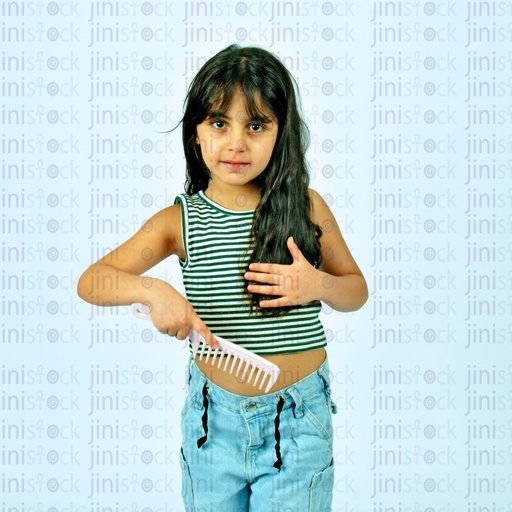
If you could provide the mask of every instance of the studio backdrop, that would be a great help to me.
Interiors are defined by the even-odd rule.
[[[0,512],[182,512],[179,462],[181,406],[185,397],[185,370],[188,353],[184,343],[158,333],[151,324],[133,317],[128,307],[94,308],[77,297],[77,279],[88,266],[133,235],[150,216],[170,204],[183,189],[185,170],[179,126],[186,91],[194,74],[208,58],[233,42],[260,46],[276,53],[296,78],[312,140],[307,154],[313,188],[320,192],[333,211],[346,240],[367,279],[371,298],[361,311],[340,314],[324,306],[321,317],[327,333],[334,399],[339,411],[334,417],[336,478],[334,512],[511,512],[512,506],[512,7],[509,1],[145,1],[4,1],[0,2],[0,123],[1,222],[0,439]],[[178,262],[174,256],[148,272],[183,291]]]

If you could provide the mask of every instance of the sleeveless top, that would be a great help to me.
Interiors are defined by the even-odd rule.
[[[187,298],[196,312],[214,334],[261,355],[272,355],[306,351],[326,347],[326,338],[319,316],[321,305],[318,300],[290,310],[280,317],[251,314],[249,297],[244,288],[244,274],[250,254],[249,248],[251,241],[250,234],[254,211],[236,211],[225,208],[210,199],[201,191],[196,195],[179,194],[174,203],[180,202],[182,215],[182,231],[186,260],[180,261]]]

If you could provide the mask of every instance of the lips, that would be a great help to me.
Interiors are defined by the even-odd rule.
[[[229,169],[233,171],[238,171],[248,165],[248,162],[237,161],[233,161],[229,160],[231,161],[222,161],[223,165],[227,167]]]

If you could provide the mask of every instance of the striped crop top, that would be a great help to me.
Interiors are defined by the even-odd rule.
[[[279,317],[250,314],[250,300],[244,288],[244,274],[249,256],[250,233],[254,212],[229,210],[214,202],[201,191],[194,195],[179,194],[174,203],[180,202],[182,214],[182,230],[186,261],[180,261],[187,298],[199,316],[215,335],[236,343],[260,355],[272,355],[306,351],[326,346],[325,332],[319,318],[321,305],[318,300],[291,310]]]

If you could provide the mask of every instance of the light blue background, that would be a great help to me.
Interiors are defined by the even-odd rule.
[[[183,190],[184,168],[179,131],[163,134],[179,122],[187,86],[203,60],[233,42],[264,46],[282,58],[298,81],[313,142],[308,153],[313,185],[327,200],[370,286],[371,298],[363,310],[347,315],[324,308],[322,318],[328,334],[334,396],[340,412],[335,417],[336,486],[333,510],[385,512],[512,511],[512,365],[511,223],[512,7],[509,1],[483,2],[6,2],[0,2],[2,47],[0,52],[2,213],[2,279],[0,357],[0,505],[9,511],[180,511],[179,413],[184,397],[186,350],[182,343],[159,334],[149,325],[132,317],[128,308],[93,308],[76,297],[76,282],[86,267],[127,238]],[[173,258],[148,272],[183,290],[177,261]],[[117,145],[114,151],[91,154],[93,145]],[[468,114],[478,121],[467,126]]]

